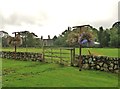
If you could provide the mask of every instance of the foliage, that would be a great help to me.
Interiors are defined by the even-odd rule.
[[[108,29],[104,30],[103,27],[100,27],[98,33],[98,40],[100,43],[100,47],[109,47],[110,36],[109,31]]]
[[[54,41],[54,46],[69,46],[67,42],[66,42],[68,34],[71,32],[70,28],[68,26],[68,29],[62,32],[62,34],[57,37],[55,35],[53,39]]]
[[[23,31],[19,32],[19,33],[22,39],[22,45],[19,47],[33,47],[40,46],[40,42],[39,39],[36,38],[37,36],[35,33],[27,31]]]
[[[7,40],[7,38],[6,37],[2,37],[2,47],[8,47]]]
[[[106,28],[108,29],[103,28],[102,26],[97,29],[89,25],[83,25],[83,29],[82,27],[83,30],[80,31],[79,27],[80,27],[82,26],[78,26],[78,28],[74,28],[69,27],[64,31],[57,37],[56,34],[53,38],[53,42],[54,46],[68,46],[66,47],[71,46],[78,47],[78,38],[81,36],[79,35],[85,31],[87,31],[85,32],[91,34],[93,39],[91,40],[93,40],[100,43],[100,45],[96,47],[114,47],[118,48],[120,45],[120,22],[115,22],[112,26],[111,28]],[[21,32],[21,36],[23,40],[23,45],[22,43],[21,47],[41,47],[42,43],[42,42],[40,38],[36,38],[36,36],[33,32],[25,31],[23,32]],[[3,31],[3,32],[8,35],[4,35],[2,38],[2,46],[4,47],[8,47],[7,42],[6,36],[10,36],[9,35],[8,33]],[[85,48],[88,45],[84,45]],[[84,28],[87,26],[89,28]],[[50,36],[49,37],[50,39]]]
[[[95,39],[94,34],[96,33],[92,30],[93,28],[89,25],[86,26],[85,24],[84,26],[76,27],[75,28],[72,32],[71,30],[71,32],[68,36],[67,41],[70,45],[74,45],[75,44],[79,45],[79,43],[85,39],[88,41],[88,44],[92,44],[90,43]]]
[[[3,44],[0,46],[4,47],[8,47],[7,41],[7,37],[10,35],[5,31],[0,31],[0,42],[1,40],[0,44],[1,43]]]
[[[103,29],[103,27],[100,27],[98,33],[98,39],[100,43],[100,47],[117,47],[117,49],[120,45],[120,36],[119,38],[120,32],[120,22],[117,22],[113,24],[112,28],[108,29],[104,30],[106,29]]]
[[[119,47],[120,45],[120,35],[119,37],[120,34],[118,34],[118,30],[115,26],[114,28],[111,28],[110,33],[110,40],[111,38],[110,42],[110,46],[112,47],[116,46],[114,47]]]

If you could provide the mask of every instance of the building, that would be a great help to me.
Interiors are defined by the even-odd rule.
[[[53,46],[53,39],[43,39],[44,46]]]
[[[42,35],[41,37],[41,41],[42,41],[44,46],[53,46],[54,45],[53,42],[54,42],[53,39],[50,38],[50,35],[48,35],[48,39],[43,39]]]

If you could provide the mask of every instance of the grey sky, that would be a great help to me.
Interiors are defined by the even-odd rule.
[[[119,0],[118,7],[118,19],[120,22],[120,2]]]
[[[28,30],[32,32],[34,32],[40,37],[42,34],[45,39],[48,36],[46,35],[51,35],[52,38],[54,35],[58,35],[63,31],[69,26],[79,25],[88,24],[89,24],[97,28],[101,26],[102,26],[105,28],[110,28],[114,22],[116,22],[118,19],[118,1],[120,0],[0,0],[0,29],[3,30],[8,31],[10,35],[13,31],[15,31]]]

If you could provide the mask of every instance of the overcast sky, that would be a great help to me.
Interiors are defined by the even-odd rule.
[[[0,0],[0,30],[4,30],[8,32],[10,34],[15,31],[21,31],[28,30],[35,33],[40,37],[41,35],[45,38],[47,38],[48,35],[51,35],[51,39],[54,35],[58,35],[57,36],[66,29],[67,29],[68,26],[73,26],[80,25],[89,24],[96,28],[102,26],[105,28],[110,28],[114,22],[118,21],[118,1],[120,0]]]

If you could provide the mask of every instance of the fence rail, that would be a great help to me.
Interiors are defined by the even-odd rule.
[[[60,54],[60,52],[47,52],[45,53],[50,53],[55,54],[53,53],[57,54]],[[70,53],[61,52],[61,54],[68,54]]]
[[[73,56],[75,52],[75,48],[44,48],[43,50],[43,54],[45,61],[49,61],[47,62],[52,61],[54,61],[52,62],[57,61],[58,63],[58,60],[60,64],[70,65],[73,64],[73,61],[75,57]],[[56,61],[56,59],[57,59],[57,60]]]
[[[43,55],[47,57],[58,58],[64,59],[65,58],[71,58],[69,57],[65,57],[55,56],[51,55],[53,56],[49,55]]]

